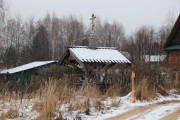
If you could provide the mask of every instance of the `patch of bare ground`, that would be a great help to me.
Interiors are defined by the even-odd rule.
[[[135,119],[134,116],[138,116],[136,117],[146,114],[156,108],[162,106],[173,103],[180,103],[180,100],[174,100],[170,101],[166,101],[153,104],[152,104],[145,106],[140,106],[135,108],[131,110],[126,112],[114,117],[106,119],[109,120],[122,120],[129,119],[133,117],[133,119]],[[179,112],[177,110],[177,115],[179,114],[180,110],[179,111]],[[165,119],[168,120],[170,119]],[[176,113],[175,114],[176,116]]]

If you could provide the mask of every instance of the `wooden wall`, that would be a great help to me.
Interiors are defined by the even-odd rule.
[[[180,50],[175,50],[177,51],[173,50],[175,51],[168,51],[168,60],[167,58],[168,62],[168,66],[173,70],[180,70]]]

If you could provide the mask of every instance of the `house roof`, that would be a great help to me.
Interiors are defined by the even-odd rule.
[[[108,63],[132,63],[118,51],[117,48],[113,47],[99,47],[93,48],[93,49],[86,46],[76,46],[68,48],[69,51],[71,55],[75,57],[79,61],[83,63],[84,62],[91,62]]]
[[[162,62],[166,57],[166,55],[144,55],[144,59],[146,63],[149,62]]]
[[[173,27],[170,34],[169,35],[166,42],[164,46],[164,49],[162,50],[169,50],[180,49],[180,46],[176,46],[177,44],[175,44],[171,42],[175,41],[175,43],[179,42],[177,43],[179,43],[178,45],[180,44],[180,38],[178,40],[177,38],[175,39],[172,38],[177,34],[180,34],[176,32],[180,29],[180,13],[179,15],[176,22]],[[169,47],[171,48],[168,48]]]
[[[164,50],[166,51],[171,50],[175,50],[180,49],[180,45],[172,45],[170,46],[163,49]]]
[[[52,63],[56,62],[54,61],[36,61],[38,62],[33,62],[23,65],[13,68],[1,71],[0,74],[4,74],[8,73],[9,74],[16,73],[22,71],[23,71],[34,68],[38,67]]]

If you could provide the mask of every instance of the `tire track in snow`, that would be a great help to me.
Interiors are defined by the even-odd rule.
[[[162,106],[156,107],[156,108],[149,111],[147,113],[145,112],[142,114],[135,117],[131,119],[128,120],[154,120],[152,119],[156,120],[160,119],[164,116],[168,114],[174,113],[174,112],[176,109],[180,108],[180,103],[179,105],[177,104],[173,103],[171,104],[167,104]],[[176,120],[174,119],[167,119],[170,120]]]
[[[165,116],[160,119],[162,120],[174,120],[178,119],[179,120],[180,118],[180,106],[179,109],[178,109],[174,112]]]
[[[112,118],[108,119],[109,120],[121,120],[130,119],[135,116],[138,115],[140,115],[144,112],[146,112],[158,106],[155,104],[151,105],[145,106],[140,106],[133,109],[129,111],[124,113]]]

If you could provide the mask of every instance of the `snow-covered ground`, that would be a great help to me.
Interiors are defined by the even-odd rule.
[[[5,113],[7,113],[10,109],[17,110],[19,115],[17,116],[20,116],[14,119],[15,120],[31,120],[37,118],[39,115],[39,113],[35,111],[32,111],[32,108],[35,102],[35,100],[21,100],[23,101],[17,100],[12,100],[8,102],[3,102],[1,99],[0,104],[0,114]]]
[[[175,95],[173,94],[169,96],[163,97],[165,96],[158,95],[158,97],[154,100],[141,102],[139,101],[135,101],[135,103],[132,103],[131,100],[131,94],[129,94],[126,96],[118,98],[120,102],[120,106],[117,108],[113,108],[110,110],[109,110],[104,114],[99,114],[95,116],[86,116],[86,120],[102,120],[110,118],[126,112],[140,106],[144,106],[157,103],[160,102],[176,100],[180,100],[180,95]],[[132,117],[139,117],[136,119],[141,120],[157,120],[161,118],[169,113],[175,112],[174,111],[178,108],[180,108],[180,102],[179,104],[171,103],[173,104],[169,104],[162,107],[158,107],[158,108],[151,111],[146,114],[139,116],[138,115],[138,114]],[[113,101],[111,100],[113,99],[106,100],[110,102]],[[180,115],[179,118],[180,120]]]
[[[155,100],[141,102],[136,100],[135,103],[131,103],[131,93],[123,97],[111,98],[109,98],[103,101],[101,101],[104,105],[104,106],[101,110],[97,111],[94,107],[90,107],[90,115],[86,115],[84,111],[82,110],[72,111],[68,112],[68,110],[69,104],[64,104],[59,106],[58,109],[61,113],[63,117],[69,120],[72,120],[78,116],[83,120],[102,120],[117,116],[126,112],[134,109],[141,106],[146,106],[154,104],[161,102],[168,101],[180,100],[180,95],[171,94],[171,95],[165,97],[158,94],[158,96]],[[11,100],[10,102],[6,102],[0,101],[0,114],[5,113],[11,108],[18,110],[19,117],[18,117],[13,120],[29,120],[34,119],[38,117],[40,113],[37,112],[32,109],[34,104],[38,101],[36,100],[25,100],[25,99],[21,101],[19,100]],[[174,112],[180,108],[180,102],[170,102],[169,104],[159,105],[159,106],[152,109],[150,109],[140,114],[131,115],[129,119],[147,120],[151,120],[153,119],[155,120],[160,119],[166,115]],[[112,107],[112,102],[114,101],[119,102],[119,107]],[[94,101],[90,99],[90,103]],[[180,114],[178,119],[179,120],[180,120]]]

